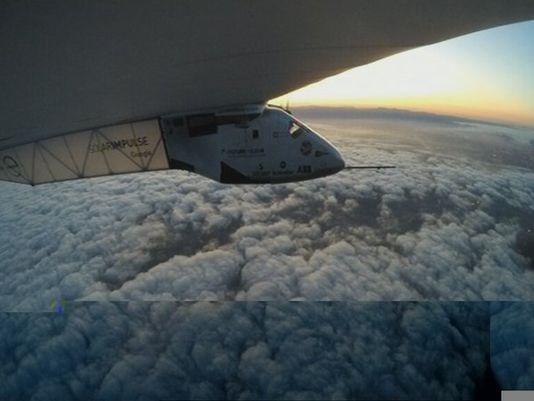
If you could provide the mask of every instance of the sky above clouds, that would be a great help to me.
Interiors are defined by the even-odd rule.
[[[534,41],[534,20],[504,26],[473,33],[428,46],[413,49],[345,72],[300,89],[272,101],[282,104],[289,100],[294,106],[310,105],[327,106],[378,107],[393,107],[439,113],[443,113],[475,118],[534,126]]]

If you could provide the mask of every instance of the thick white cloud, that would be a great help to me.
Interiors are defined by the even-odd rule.
[[[463,135],[462,126],[409,125],[385,135],[375,123],[363,137],[356,128],[332,125],[324,131],[340,147],[349,164],[396,164],[398,169],[383,171],[346,171],[330,177],[307,182],[269,186],[235,186],[219,184],[188,173],[174,171],[101,178],[33,187],[0,182],[0,309],[8,311],[47,310],[52,299],[119,300],[459,300],[534,300],[534,263],[528,255],[534,222],[534,171],[523,168],[487,162],[483,151],[461,154],[455,141]],[[464,129],[473,136],[472,127]]]
[[[382,303],[222,302],[210,303],[140,302],[118,303],[67,303],[63,314],[0,313],[0,378],[0,399],[62,400],[79,399],[120,400],[195,399],[396,399],[418,400],[439,399],[471,399],[486,370],[489,357],[488,312],[485,304],[469,303]]]
[[[334,124],[325,133],[340,147],[350,164],[396,164],[397,170],[344,172],[331,177],[308,182],[271,186],[226,186],[183,172],[158,172],[31,187],[0,183],[0,311],[50,311],[52,300],[68,299],[63,314],[0,313],[0,399],[163,399],[167,398],[234,399],[344,399],[349,398],[470,399],[488,368],[489,320],[486,303],[430,303],[278,302],[290,300],[396,301],[423,300],[534,300],[534,265],[529,253],[534,214],[534,172],[523,167],[489,163],[494,158],[480,150],[459,153],[443,139],[444,128],[421,125],[415,133],[399,130],[384,136],[375,125],[364,135],[351,136]],[[506,388],[530,388],[532,381],[532,361],[527,316],[494,307],[492,323],[492,365],[499,382]],[[269,303],[241,302],[83,302],[79,300],[109,301],[274,300]]]

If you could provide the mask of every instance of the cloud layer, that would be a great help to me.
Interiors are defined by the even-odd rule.
[[[81,399],[116,400],[193,399],[405,399],[413,400],[444,399],[471,399],[487,368],[489,358],[488,311],[485,303],[370,303],[226,302],[208,303],[142,302],[116,303],[69,303],[62,314],[0,313],[0,375],[3,379],[0,388],[0,399],[62,400]]]
[[[508,131],[488,134],[487,127],[368,121],[310,121],[342,150],[349,164],[396,164],[397,170],[345,172],[310,182],[271,186],[226,186],[178,171],[109,177],[32,188],[0,183],[0,337],[0,399],[97,399],[101,400],[202,399],[471,399],[480,393],[490,374],[490,311],[492,370],[504,389],[532,389],[531,307],[505,304],[442,302],[464,300],[534,300],[534,172],[524,151],[525,140]],[[34,312],[49,310],[66,299],[63,314]],[[349,302],[291,302],[287,300],[340,300]],[[352,302],[354,301],[437,301],[441,302]],[[232,300],[273,302],[223,302]],[[175,302],[216,300],[222,302]]]
[[[515,303],[493,303],[491,309],[491,364],[503,390],[527,390],[534,391],[534,302],[517,302]]]
[[[0,182],[0,225],[0,310],[11,311],[47,310],[52,299],[119,300],[534,300],[533,232],[534,228],[534,170],[495,163],[491,146],[479,157],[474,152],[460,153],[456,151],[464,136],[475,142],[481,128],[385,123],[343,123],[334,120],[314,122],[342,150],[349,164],[396,164],[398,169],[383,171],[347,171],[323,179],[284,185],[233,186],[220,184],[184,172],[172,171],[101,178],[30,187]],[[484,138],[477,147],[489,146]]]

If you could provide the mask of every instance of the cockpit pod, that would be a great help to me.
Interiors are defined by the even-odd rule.
[[[249,105],[239,107],[208,112],[162,116],[160,123],[166,147],[170,168],[191,171],[223,183],[280,183],[306,180],[331,175],[343,169],[345,165],[343,158],[336,148],[324,138],[281,108],[267,105]]]

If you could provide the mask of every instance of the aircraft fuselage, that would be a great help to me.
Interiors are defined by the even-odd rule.
[[[188,170],[224,183],[279,183],[305,180],[334,174],[344,168],[344,162],[342,157],[332,144],[301,122],[280,108],[269,106],[248,106],[232,110],[182,115],[171,115],[160,118],[160,124],[166,148],[170,168]]]

